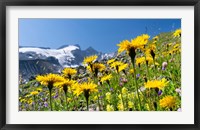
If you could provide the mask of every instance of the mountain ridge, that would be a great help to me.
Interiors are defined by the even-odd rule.
[[[59,73],[63,68],[68,67],[76,67],[81,66],[85,56],[86,57],[92,55],[98,55],[98,60],[107,59],[114,56],[116,54],[114,53],[109,53],[109,54],[96,51],[94,48],[90,47],[84,50],[81,50],[80,46],[77,44],[73,45],[64,45],[60,47],[57,49],[48,49],[41,47],[23,47],[19,48],[19,67],[20,73],[24,79],[28,79],[30,77],[34,75],[48,73]],[[39,62],[40,64],[34,65]],[[45,68],[45,70],[44,70],[40,68]],[[40,71],[44,71],[45,72],[40,72]]]

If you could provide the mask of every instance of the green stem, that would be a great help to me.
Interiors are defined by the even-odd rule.
[[[87,109],[87,111],[89,111],[89,107],[88,104],[89,96],[88,98],[86,97]]]
[[[101,107],[99,97],[98,92],[97,95],[98,101],[99,111],[101,111]]]
[[[157,69],[156,71],[155,59],[153,59],[154,67],[155,72],[154,70],[155,74],[158,74],[156,73]]]
[[[136,70],[134,65],[134,61],[132,61],[132,63],[134,71],[134,75],[136,87],[137,94],[139,102],[140,110],[142,109],[141,104],[141,102],[139,94],[137,81],[136,76]]]
[[[98,102],[99,110],[100,112],[101,110],[100,100],[99,97],[99,93],[97,93]],[[98,80],[97,77],[93,76],[96,77],[94,79],[97,84],[98,84]],[[98,85],[98,87],[99,87],[99,86]],[[98,90],[99,90],[99,89],[98,88]]]
[[[154,102],[157,102],[158,94],[155,90],[154,93]],[[154,110],[157,111],[157,109],[154,105]],[[154,103],[153,102],[153,104],[154,104]]]
[[[148,67],[147,63],[145,63],[147,70],[147,77],[148,77],[147,81],[150,80],[149,70]],[[146,60],[146,55],[145,57],[145,62]]]
[[[67,91],[65,94],[66,105],[66,109],[68,112],[68,106],[67,95]]]
[[[51,94],[51,90],[49,90],[49,95],[50,93],[49,97],[50,95],[50,106],[52,112],[52,103]]]

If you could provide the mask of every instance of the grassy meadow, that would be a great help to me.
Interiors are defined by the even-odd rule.
[[[43,75],[38,75],[32,80],[26,83],[22,83],[20,78],[19,89],[19,111],[177,111],[181,110],[181,30],[179,29],[172,32],[162,33],[152,38],[146,33],[132,39],[126,39],[116,44],[118,47],[117,56],[111,59],[98,61],[98,56],[96,55],[85,57],[83,63],[83,67],[71,68],[64,68],[61,73],[55,74],[51,73]]]

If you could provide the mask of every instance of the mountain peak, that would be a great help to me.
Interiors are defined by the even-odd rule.
[[[89,46],[85,51],[96,51],[93,47]]]
[[[87,56],[93,54],[94,55],[95,54],[99,54],[99,52],[90,46],[90,48],[89,46],[86,50],[85,48],[85,52]]]

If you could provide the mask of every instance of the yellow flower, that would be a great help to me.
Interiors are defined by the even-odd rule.
[[[119,67],[118,73],[119,72],[120,72],[124,70],[128,67],[128,64],[121,64]]]
[[[111,59],[107,61],[107,64],[110,64],[114,62],[115,60],[116,59]]]
[[[117,61],[113,62],[110,66],[115,69],[117,69],[115,70],[119,73],[121,71],[122,71],[128,67],[128,64],[124,64],[124,63],[120,61]]]
[[[176,49],[180,47],[180,44],[178,43],[176,44],[175,44],[173,48]]]
[[[68,87],[72,86],[75,82],[74,80],[65,79],[59,82],[57,82],[53,85],[56,87],[62,87],[67,86]]]
[[[93,66],[92,67],[94,72],[97,71],[102,71],[106,69],[104,68],[106,68],[104,64],[100,63],[95,63],[91,65]]]
[[[152,61],[154,56],[155,59],[155,53],[154,53],[156,49],[154,48],[147,48],[145,51],[146,58],[147,57],[152,57]]]
[[[152,38],[154,39],[152,40],[157,41],[158,40],[158,36],[156,36]]]
[[[65,93],[65,94],[69,91],[67,90],[71,90],[69,89],[75,82],[75,81],[67,79],[64,79],[63,81],[55,83],[55,85],[53,86],[60,88],[62,88]]]
[[[147,83],[144,83],[145,88],[155,88],[162,89],[166,86],[168,85],[169,81],[168,81],[164,78],[161,80],[157,80],[147,81]]]
[[[162,55],[165,56],[172,55],[173,54],[173,50],[171,50],[169,51],[163,52]]]
[[[71,98],[67,98],[67,102],[71,102],[73,100]]]
[[[173,34],[174,37],[181,37],[181,29],[177,29]]]
[[[20,99],[20,102],[25,103],[26,101],[26,99]]]
[[[88,68],[86,68],[94,74],[95,77],[97,77],[99,72],[101,72],[106,69],[106,66],[103,64],[102,63],[95,63],[90,65],[90,67],[91,67],[90,69]],[[93,68],[91,69],[91,68]]]
[[[100,80],[103,84],[104,81],[108,81],[112,78],[112,74],[108,74],[110,75],[106,75],[100,78],[102,79]]]
[[[106,99],[109,103],[111,99],[111,94],[112,93],[108,92],[106,94]]]
[[[114,111],[114,110],[113,106],[108,104],[106,107],[106,110],[109,111]]]
[[[149,51],[153,50],[151,51],[156,51],[156,45],[154,44],[150,44],[148,48],[151,50]]]
[[[40,93],[37,91],[33,91],[29,94],[34,95],[38,95]]]
[[[116,45],[119,46],[118,53],[123,53],[121,52],[127,51],[129,55],[131,48],[135,49],[133,45],[132,45],[130,41],[126,40],[125,40],[123,41],[119,44]]]
[[[133,102],[129,101],[128,102],[128,108],[133,108]]]
[[[177,45],[174,46],[173,49],[172,49],[165,53],[167,54],[165,55],[169,54],[170,55],[181,52],[180,49],[181,51],[180,47],[181,46],[177,44]]]
[[[36,90],[39,92],[43,91],[42,90],[42,88],[37,88]]]
[[[140,57],[136,58],[136,65],[140,66],[142,64],[147,63],[145,61],[145,57]]]
[[[124,111],[124,107],[122,102],[121,102],[119,103],[118,103],[117,107],[119,111]]]
[[[84,64],[90,64],[94,62],[98,57],[97,55],[93,55],[91,56],[85,57],[83,63]]]
[[[132,74],[134,73],[134,69],[130,69],[129,71],[131,75]]]
[[[98,100],[98,98],[99,97],[95,96],[93,98],[94,101]]]
[[[172,96],[165,96],[164,98],[159,101],[160,102],[160,106],[163,108],[167,108],[172,109],[176,104],[176,98]]]
[[[168,43],[167,46],[168,47],[172,45],[172,43]]]
[[[153,63],[153,58],[151,56],[147,56],[146,59],[146,60],[148,63],[149,64]]]
[[[128,90],[127,88],[123,87],[122,90],[122,94],[125,95],[127,94]]]
[[[134,99],[135,94],[133,93],[135,92],[130,92],[132,93],[128,93],[128,98],[130,99]]]
[[[150,37],[150,36],[146,34],[142,34],[144,35],[141,35],[137,37],[136,38],[131,40],[131,42],[135,47],[136,48],[143,46],[147,44],[148,40]]]
[[[120,61],[116,61],[114,62],[110,65],[112,68],[116,68],[123,64],[124,63]]]
[[[181,52],[181,49],[179,48],[174,48],[173,51],[173,53],[177,53]]]
[[[53,87],[56,82],[60,82],[64,80],[64,78],[59,75],[55,74],[50,74],[52,73],[46,75],[42,75],[44,76],[38,75],[36,78],[36,80],[40,82],[42,85],[50,87]]]
[[[33,100],[32,102],[32,99],[28,99],[27,102],[29,105],[32,104]]]
[[[72,68],[65,68],[62,72],[65,77],[70,78],[71,78],[71,76],[77,73],[77,70]]]
[[[87,66],[86,68],[89,72],[93,72],[90,66]]]
[[[146,102],[145,106],[148,111],[150,110],[150,108],[148,104]]]
[[[144,35],[139,36],[134,39],[131,40],[131,42],[127,40],[122,41],[119,45],[118,43],[117,46],[119,46],[118,53],[121,53],[125,51],[130,55],[132,53],[136,53],[132,51],[136,51],[134,50],[142,47],[147,43],[150,36],[146,34],[142,34]]]
[[[118,96],[118,97],[121,101],[122,99],[122,97],[120,93]]]
[[[145,52],[146,57],[151,57],[155,58],[156,53],[155,55],[156,48],[156,44],[154,42],[153,44],[149,44],[148,47],[147,46],[144,50],[144,54]]]
[[[157,66],[161,65],[157,62],[155,62],[155,65]]]
[[[92,82],[86,82],[79,84],[77,83],[73,85],[74,93],[75,94],[78,96],[82,93],[84,92],[84,94],[90,94],[92,92],[97,92],[98,91],[97,86],[97,85]]]

